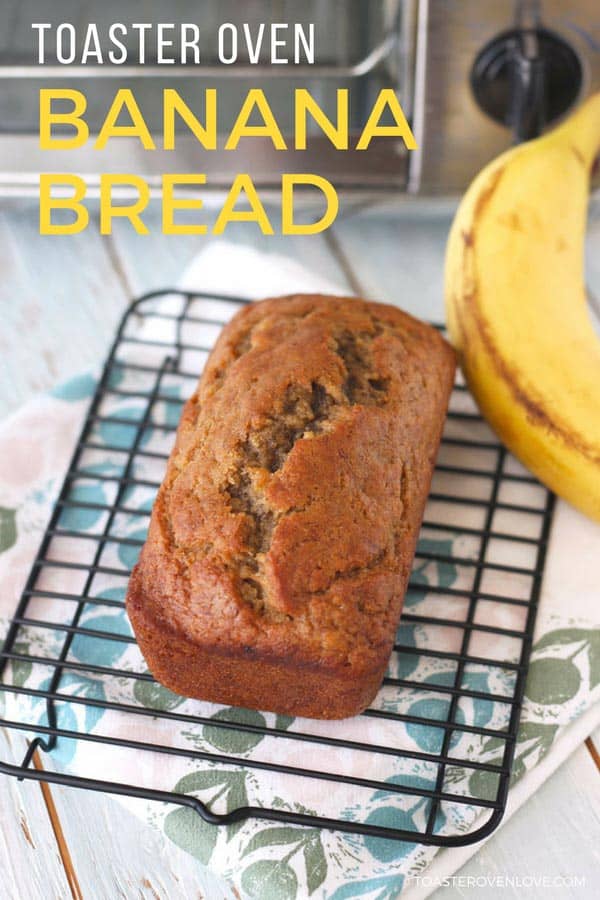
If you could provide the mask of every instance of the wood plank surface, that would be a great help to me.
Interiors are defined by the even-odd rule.
[[[175,286],[191,259],[216,239],[202,236],[167,236],[160,233],[160,209],[156,206],[149,209],[145,216],[150,231],[149,235],[137,235],[125,221],[115,221],[114,233],[109,240],[113,261],[121,273],[131,293],[137,295],[153,289]],[[246,223],[229,225],[224,239],[228,242],[254,248],[268,254],[281,254],[290,257],[331,281],[348,284],[343,272],[331,251],[327,238],[323,236],[300,236],[262,235],[258,229]],[[223,291],[228,291],[229,272],[223,271]],[[277,214],[269,209],[269,214],[273,222],[277,225]],[[184,213],[180,218],[184,221]]]
[[[0,895],[9,900],[68,900],[72,895],[53,829],[39,785],[32,782],[19,782],[14,778],[0,775]],[[19,764],[26,750],[26,742],[24,737],[0,728],[0,759],[11,764]]]
[[[413,215],[411,206],[401,205],[394,216],[368,209],[340,221],[332,231],[336,246],[352,273],[358,290],[366,297],[398,305],[409,312],[422,318],[440,321],[444,319],[443,296],[443,267],[445,243],[450,220],[449,216],[436,213]]]
[[[82,896],[85,900],[129,900],[140,898],[144,900],[236,900],[235,894],[228,885],[166,838],[160,831],[142,821],[143,811],[141,801],[139,817],[123,807],[115,798],[86,791],[53,785],[51,789]]]
[[[36,203],[23,200],[18,203],[3,201],[0,211],[0,307],[2,314],[0,333],[0,418],[21,405],[31,394],[48,389],[58,381],[98,364],[106,352],[122,309],[127,299],[123,287],[106,251],[104,242],[94,227],[65,239],[39,235]]]

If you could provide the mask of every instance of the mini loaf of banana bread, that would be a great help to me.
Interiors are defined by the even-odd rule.
[[[390,306],[350,298],[298,295],[251,304],[238,313],[221,333],[196,390],[185,406],[165,477],[153,508],[148,537],[130,581],[126,606],[141,650],[155,679],[181,695],[222,703],[316,718],[343,718],[366,709],[378,690],[392,648],[456,367],[452,349],[433,328]]]

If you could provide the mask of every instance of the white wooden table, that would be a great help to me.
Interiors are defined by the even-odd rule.
[[[104,357],[117,322],[129,299],[146,290],[172,285],[208,238],[161,236],[158,209],[149,236],[136,236],[124,223],[112,237],[100,237],[96,226],[68,239],[39,236],[36,205],[33,201],[3,200],[0,205],[0,420],[36,393],[85,368],[98,367]],[[237,895],[157,832],[120,807],[114,799],[71,789],[16,782],[0,775],[0,899],[15,900],[146,898],[153,900],[200,898],[231,900]],[[324,237],[264,238],[247,225],[229,228],[226,238],[291,256],[362,295],[398,304],[419,315],[441,318],[443,247],[450,214],[405,205],[399,209],[372,208],[347,212]],[[600,858],[592,836],[600,834],[600,730],[574,753],[525,806],[463,868],[464,875],[585,875],[587,888],[573,889],[572,897],[598,896]],[[590,255],[587,274],[595,294],[600,296],[600,220],[597,216],[591,227],[597,251]],[[0,731],[0,758],[17,761],[23,757],[23,738]],[[498,897],[498,888],[465,890],[470,897]],[[508,888],[503,897],[543,896]],[[435,895],[438,900],[462,891],[443,887]],[[553,895],[572,896],[570,890]]]

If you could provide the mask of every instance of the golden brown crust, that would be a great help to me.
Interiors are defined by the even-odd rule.
[[[192,398],[186,403],[168,469],[154,505],[148,537],[130,583],[126,605],[140,646],[154,677],[178,693],[207,700],[322,718],[341,718],[363,710],[377,693],[393,643],[454,374],[454,353],[436,331],[393,307],[347,298],[302,295],[263,301],[243,308],[223,330]]]

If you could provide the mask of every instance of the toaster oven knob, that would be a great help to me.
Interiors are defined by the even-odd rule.
[[[475,58],[470,77],[471,87],[476,101],[480,108],[495,121],[511,129],[516,143],[539,135],[543,129],[565,113],[576,101],[582,86],[582,65],[576,52],[561,36],[549,30],[540,28],[514,28],[501,33],[484,46]]]

